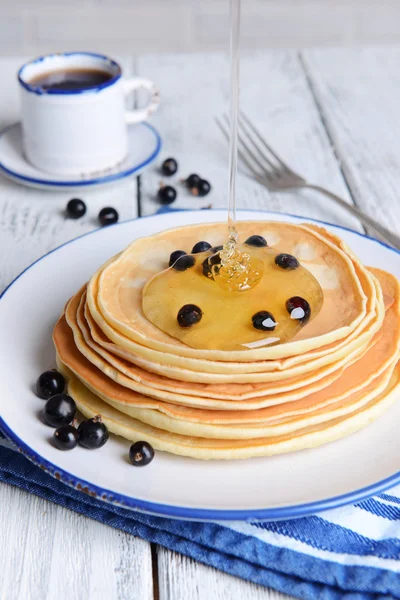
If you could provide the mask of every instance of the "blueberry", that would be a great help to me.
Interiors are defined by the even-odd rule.
[[[177,250],[173,252],[172,252],[170,256],[169,263],[170,268],[179,258],[186,255],[186,252],[181,250]]]
[[[263,237],[259,235],[251,235],[245,242],[245,244],[256,247],[263,247],[267,246],[267,242],[264,237]]]
[[[106,226],[114,224],[118,222],[119,217],[118,213],[116,209],[112,207],[106,207],[100,210],[98,217],[101,225],[102,226]]]
[[[221,263],[221,258],[219,254],[217,253],[205,259],[202,264],[203,272],[204,275],[210,278],[212,278],[212,266],[217,265]]]
[[[281,268],[287,270],[293,270],[297,269],[300,265],[297,259],[293,256],[289,254],[282,253],[282,254],[277,255],[275,258],[275,264]]]
[[[100,414],[95,417],[84,421],[80,424],[78,429],[79,439],[79,444],[88,449],[97,449],[103,446],[107,441],[109,437],[108,427],[102,422]]]
[[[61,426],[70,424],[74,419],[76,411],[76,405],[74,400],[68,395],[64,393],[60,393],[53,396],[47,401],[43,410],[43,417],[46,423],[51,426],[56,428]]]
[[[203,314],[200,308],[193,304],[187,304],[182,307],[179,311],[177,317],[178,322],[180,326],[185,328],[190,327],[198,323],[201,319]]]
[[[192,188],[191,187],[191,192],[195,195],[200,197],[204,197],[205,196],[211,191],[211,187],[210,183],[206,180],[205,179],[201,179],[197,184],[197,185]]]
[[[148,442],[142,441],[138,441],[131,446],[129,452],[129,457],[133,465],[139,467],[148,465],[152,461],[154,457],[154,450],[152,446]]]
[[[67,203],[66,210],[66,217],[73,219],[77,219],[83,216],[86,212],[86,205],[81,199],[77,198],[73,198]]]
[[[53,440],[56,447],[61,450],[70,450],[76,447],[79,438],[79,434],[76,428],[71,425],[63,425],[55,430],[53,437]]]
[[[265,331],[274,331],[277,324],[273,316],[270,312],[266,311],[259,311],[252,316],[252,323],[254,328],[258,330]]]
[[[295,296],[286,301],[286,308],[289,313],[291,318],[299,321],[300,323],[305,324],[309,320],[311,313],[311,308],[308,302],[300,296]]]
[[[185,181],[186,184],[189,189],[191,189],[196,188],[201,180],[201,178],[196,174],[191,174]]]
[[[177,195],[176,189],[173,187],[168,185],[166,186],[161,186],[157,194],[159,200],[161,204],[166,205],[173,203],[176,199]]]
[[[178,169],[178,165],[177,161],[173,158],[168,158],[162,163],[161,170],[164,176],[170,176],[174,175],[177,171]]]
[[[173,263],[172,268],[178,271],[185,271],[189,268],[193,267],[195,264],[195,259],[193,256],[185,254],[179,258]]]
[[[192,251],[193,254],[204,252],[210,249],[212,245],[205,241],[200,241],[193,246]]]
[[[38,396],[44,399],[48,399],[56,394],[59,394],[63,392],[65,387],[65,380],[61,373],[55,370],[51,370],[43,373],[39,376],[36,382],[36,389]]]

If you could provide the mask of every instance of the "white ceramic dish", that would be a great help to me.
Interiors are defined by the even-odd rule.
[[[22,132],[20,122],[6,128],[0,132],[0,171],[9,178],[19,183],[30,187],[53,190],[76,190],[82,188],[95,187],[117,182],[133,175],[137,175],[154,162],[160,151],[162,143],[160,136],[154,127],[146,123],[137,124],[128,126],[128,157],[116,167],[88,176],[77,177],[72,175],[52,175],[38,169],[29,163],[24,156],[22,144]]]
[[[367,428],[346,438],[319,448],[270,458],[260,458],[242,461],[199,461],[158,452],[150,466],[140,469],[132,467],[127,458],[129,443],[114,437],[100,450],[91,452],[79,447],[73,451],[63,453],[54,448],[49,441],[54,431],[42,423],[38,415],[44,403],[33,392],[33,385],[39,373],[54,365],[54,351],[51,340],[52,328],[66,301],[108,257],[124,248],[132,239],[178,225],[226,220],[226,211],[197,211],[193,212],[177,212],[127,222],[88,234],[62,246],[36,262],[17,278],[4,293],[0,302],[1,360],[0,427],[29,457],[54,476],[79,489],[84,488],[101,499],[134,509],[181,518],[204,520],[267,520],[297,517],[357,500],[387,488],[400,482],[400,437],[397,429],[400,418],[400,399],[384,416]],[[400,277],[400,254],[378,242],[342,228],[328,225],[346,241],[366,264],[384,268]],[[280,220],[299,222],[305,219],[272,213],[240,211],[239,219]]]

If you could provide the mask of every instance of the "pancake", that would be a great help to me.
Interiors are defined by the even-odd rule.
[[[349,336],[336,344],[330,344],[312,352],[302,355],[293,356],[279,361],[268,361],[266,368],[270,370],[277,369],[284,369],[290,366],[303,362],[307,357],[318,357],[331,353],[333,348],[339,349],[345,346],[352,340],[359,337],[362,330],[366,329],[366,327],[376,315],[376,286],[370,273],[364,269],[359,273],[360,281],[365,292],[368,296],[367,309],[367,314],[361,322]],[[124,359],[133,362],[138,361],[138,352],[146,355],[148,357],[153,356],[157,358],[161,357],[160,353],[152,353],[146,349],[144,350],[135,343],[113,331],[109,325],[103,322],[100,315],[96,309],[97,320],[102,322],[105,329],[115,340],[115,344],[109,340],[94,319],[87,305],[85,307],[86,318],[92,331],[92,336],[95,341],[117,355]],[[178,366],[182,362],[172,357],[173,363],[177,362]],[[185,361],[186,365],[193,365],[191,361]],[[119,346],[120,342],[124,346]]]
[[[118,410],[142,422],[164,430],[180,434],[198,437],[221,439],[250,439],[262,437],[273,437],[295,433],[300,429],[329,421],[357,411],[385,390],[389,382],[396,364],[395,362],[383,374],[373,379],[371,383],[359,390],[350,394],[346,393],[346,397],[335,402],[330,402],[321,408],[307,412],[299,416],[287,417],[266,423],[256,421],[252,422],[221,424],[206,424],[196,421],[167,416],[164,412],[150,409],[139,409],[122,406],[118,403],[107,400],[107,404],[109,404]]]
[[[242,240],[255,233],[264,236],[274,250],[259,256],[271,277],[275,271],[273,252],[293,254],[315,278],[324,295],[323,305],[316,303],[314,317],[289,340],[278,345],[240,350],[220,350],[213,339],[202,345],[200,334],[196,339],[197,349],[177,339],[175,320],[167,317],[169,335],[146,319],[142,307],[142,294],[152,277],[166,268],[171,251],[181,248],[187,251],[200,239],[206,239],[215,246],[224,241],[227,226],[218,224],[180,228],[137,240],[124,251],[109,260],[69,301],[53,332],[58,367],[68,380],[68,390],[83,415],[89,417],[100,414],[111,432],[133,441],[146,440],[156,449],[199,459],[237,459],[266,456],[309,448],[338,439],[362,428],[379,416],[393,402],[400,383],[400,288],[397,279],[382,270],[364,267],[343,241],[318,226],[247,222],[238,225]],[[154,303],[151,319],[157,323],[158,302],[168,301],[168,281],[174,286],[177,306],[186,300],[183,273],[170,271],[167,279],[146,298]],[[315,280],[302,269],[285,290],[279,287],[280,308],[286,293],[306,296],[306,291],[296,287]],[[189,298],[191,302],[204,292],[202,275],[193,273],[193,289]],[[296,329],[284,323],[288,335]],[[275,297],[272,293],[268,298],[268,310]],[[280,273],[282,283],[291,272]],[[235,314],[235,322],[240,329],[240,315]],[[255,297],[249,312],[255,311]],[[217,318],[226,318],[220,309]],[[208,315],[208,329],[213,322]],[[223,323],[224,336],[229,332]],[[206,285],[215,285],[205,278]]]
[[[238,224],[239,233],[243,239],[256,232],[270,240],[270,245],[282,252],[293,254],[300,253],[299,259],[318,280],[324,292],[324,303],[319,315],[302,330],[303,338],[272,347],[235,351],[202,350],[190,348],[161,331],[146,319],[142,310],[142,290],[146,282],[155,274],[167,267],[170,252],[178,247],[189,249],[199,239],[209,238],[212,244],[222,244],[226,235],[226,226],[222,223],[188,227],[166,231],[151,237],[137,240],[116,258],[110,261],[92,277],[88,287],[88,304],[93,317],[100,327],[113,342],[104,323],[141,347],[134,350],[139,353],[143,347],[157,350],[165,358],[164,363],[170,361],[170,355],[176,355],[181,361],[186,358],[201,360],[231,362],[249,362],[277,359],[303,354],[313,349],[329,344],[345,337],[353,331],[366,314],[367,297],[363,291],[352,261],[342,250],[319,234],[305,227],[281,223],[248,222]],[[306,260],[301,258],[307,251]]]
[[[129,360],[149,371],[181,381],[204,383],[245,383],[277,381],[293,377],[319,369],[322,375],[320,368],[336,361],[342,365],[361,354],[363,350],[380,326],[384,316],[384,307],[382,294],[379,286],[373,278],[377,291],[376,312],[373,322],[369,324],[364,336],[350,340],[348,344],[340,347],[336,353],[332,352],[319,356],[314,359],[312,353],[303,355],[301,362],[286,371],[282,370],[281,362],[262,360],[255,362],[227,362],[188,358],[153,350],[131,341],[125,336],[110,327],[106,322],[102,321],[102,332],[119,348],[128,351]],[[96,284],[92,281],[88,287],[86,314],[88,319],[93,318],[97,324],[102,320],[98,311],[90,302],[89,287]],[[325,372],[332,372],[336,369],[331,365]],[[342,358],[341,362],[336,359]]]
[[[181,406],[172,410],[173,417],[187,420],[214,422],[218,418],[220,422],[243,422],[243,410],[249,411],[246,416],[247,421],[264,421],[285,417],[288,412],[291,416],[305,413],[344,399],[349,395],[367,387],[397,360],[400,336],[399,284],[394,277],[376,270],[382,281],[382,285],[386,298],[394,296],[386,313],[384,323],[374,342],[361,358],[339,372],[339,376],[332,381],[328,379],[325,386],[319,390],[310,388],[305,396],[295,393],[283,393],[233,402],[163,392],[157,397],[151,389],[136,386],[122,374],[115,374],[100,357],[96,358],[93,352],[82,356],[80,352],[84,343],[80,330],[75,326],[75,334],[68,327],[65,319],[61,319],[54,333],[54,340],[60,360],[65,364],[94,392],[104,400],[120,406],[120,410],[133,415],[131,408],[144,407],[162,410],[162,403],[156,405],[145,393]],[[186,406],[196,406],[200,408],[213,409],[211,413],[193,410],[183,410],[183,415],[179,418],[179,413]],[[271,410],[254,411],[264,407],[275,407]],[[69,308],[76,306],[76,299],[68,304]],[[225,415],[217,408],[226,410],[229,414]],[[163,408],[170,415],[171,407]],[[135,394],[134,389],[143,391]]]
[[[104,364],[110,378],[117,381],[121,373],[138,384],[138,386],[132,385],[132,389],[159,398],[171,398],[171,394],[182,394],[213,399],[236,400],[243,400],[273,395],[282,391],[282,382],[273,383],[237,384],[233,383],[219,384],[205,384],[181,381],[167,378],[145,370],[109,352],[93,340],[84,315],[84,294],[80,301],[75,320],[73,300],[68,308],[67,320],[74,333],[78,327],[83,337],[74,334],[76,344],[80,352],[91,362],[104,372]],[[296,397],[302,397],[313,391],[320,389],[339,377],[341,370],[339,369],[325,377],[307,385],[307,378],[301,377],[285,379],[284,387],[296,394]]]
[[[388,386],[380,395],[361,409],[348,416],[337,418],[327,423],[311,426],[297,432],[295,436],[291,434],[267,438],[254,438],[246,440],[224,440],[181,435],[153,427],[122,413],[104,402],[89,390],[70,372],[60,362],[59,367],[68,380],[68,391],[74,398],[81,413],[89,419],[100,413],[103,421],[111,432],[133,442],[143,440],[149,442],[155,449],[198,459],[243,459],[260,456],[270,456],[314,447],[331,442],[358,431],[372,422],[388,409],[397,397],[400,380],[400,368],[396,367]]]

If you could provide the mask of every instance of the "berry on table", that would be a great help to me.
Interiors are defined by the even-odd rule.
[[[173,158],[168,158],[162,163],[161,170],[164,176],[170,176],[174,175],[177,171],[178,169],[178,165],[177,161]]]
[[[69,424],[70,425],[64,425],[56,429],[53,435],[53,441],[56,447],[61,450],[70,450],[76,447],[77,443],[78,445],[79,435],[78,430],[74,426]]]
[[[73,219],[77,219],[83,216],[86,212],[86,205],[81,199],[77,198],[73,198],[67,203],[66,210],[66,217]]]
[[[59,394],[63,392],[65,387],[65,380],[62,374],[55,370],[46,371],[39,376],[36,382],[36,390],[39,397],[44,399],[48,399],[56,394]]]
[[[174,187],[167,185],[161,185],[158,191],[157,196],[161,204],[167,205],[172,203],[176,200],[177,194],[176,190]]]
[[[98,216],[101,226],[106,226],[114,224],[118,222],[119,217],[118,213],[116,209],[112,207],[106,207],[102,209],[101,209]]]
[[[191,190],[197,187],[199,183],[201,180],[200,176],[194,173],[187,177],[187,179],[181,181],[187,185],[187,187]]]
[[[203,197],[207,195],[210,191],[211,190],[211,186],[209,182],[208,181],[204,179],[200,179],[200,180],[195,187],[190,188],[191,193],[196,196]]]
[[[76,411],[76,405],[74,400],[68,395],[64,393],[60,393],[49,398],[46,403],[43,410],[43,417],[45,422],[50,426],[57,428],[61,426],[70,424],[74,419]]]
[[[154,457],[154,450],[152,446],[148,442],[142,441],[138,441],[131,446],[129,452],[129,457],[133,465],[139,467],[148,465],[152,461]]]
[[[109,437],[108,429],[102,421],[101,415],[97,415],[96,417],[85,420],[80,424],[78,429],[79,439],[79,444],[88,449],[97,449],[103,446],[107,441]]]

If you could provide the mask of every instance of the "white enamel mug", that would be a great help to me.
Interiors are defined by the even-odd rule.
[[[72,52],[44,56],[22,66],[18,73],[21,96],[21,117],[23,132],[23,143],[25,155],[28,161],[37,168],[49,173],[83,176],[108,170],[123,161],[128,151],[128,125],[138,123],[145,120],[157,109],[159,102],[159,94],[153,83],[143,78],[122,79],[122,70],[118,63],[103,55],[85,52]],[[44,89],[29,83],[42,75],[53,72],[74,69],[92,69],[104,71],[111,75],[110,79],[94,87],[83,89]],[[125,97],[135,89],[146,88],[150,94],[150,100],[147,107],[139,110],[125,110]]]

